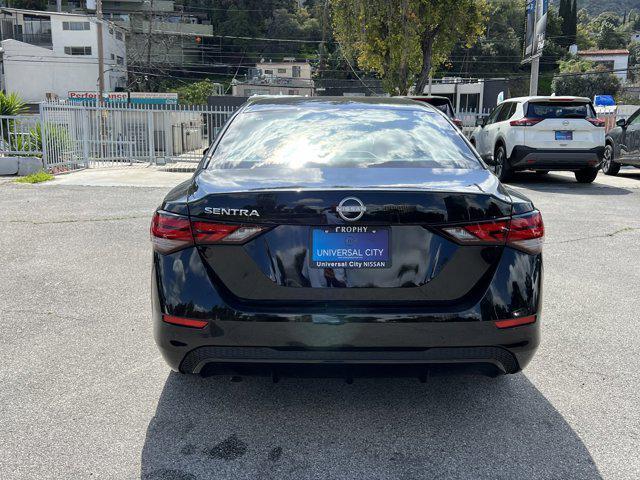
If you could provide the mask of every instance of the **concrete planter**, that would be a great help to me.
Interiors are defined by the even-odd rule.
[[[0,175],[12,175],[25,176],[43,170],[43,163],[41,158],[35,157],[0,157]]]

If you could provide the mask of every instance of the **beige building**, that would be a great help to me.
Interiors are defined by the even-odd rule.
[[[232,95],[237,96],[266,95],[290,95],[313,96],[315,91],[311,68],[307,62],[297,62],[293,59],[289,61],[277,62],[258,62],[255,68],[250,69],[245,79],[232,81]]]

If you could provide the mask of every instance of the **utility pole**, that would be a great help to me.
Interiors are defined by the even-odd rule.
[[[536,96],[538,92],[539,62],[542,52],[537,53],[537,44],[538,42],[537,35],[538,9],[538,2],[542,0],[532,0],[535,6],[533,23],[532,27],[533,31],[532,49],[533,51],[535,46],[535,57],[531,59],[530,82],[529,96]]]
[[[103,95],[105,86],[104,79],[104,56],[103,33],[103,23],[102,4],[102,0],[96,0],[97,31],[98,63],[98,100],[101,104],[103,100]]]
[[[537,96],[538,92],[538,80],[539,74],[540,54],[531,60],[531,70],[530,83],[529,96]]]

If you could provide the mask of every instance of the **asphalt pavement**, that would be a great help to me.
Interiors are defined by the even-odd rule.
[[[226,378],[200,378],[170,373],[153,344],[150,320],[150,253],[148,230],[151,213],[178,175],[139,179],[126,185],[163,185],[159,188],[122,185],[125,181],[100,181],[100,173],[71,174],[41,185],[20,185],[4,180],[0,186],[0,478],[227,479],[401,479],[436,478],[503,479],[640,479],[640,372],[640,170],[625,170],[620,178],[599,176],[594,185],[579,185],[568,175],[519,175],[513,185],[527,193],[543,213],[546,226],[543,338],[538,354],[524,373],[495,379],[470,376],[436,377],[423,384],[411,379],[356,379],[352,386],[338,379],[284,379],[275,384],[264,378],[247,378],[235,383]]]

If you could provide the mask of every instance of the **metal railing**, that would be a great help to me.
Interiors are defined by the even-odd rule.
[[[41,130],[38,116],[34,115],[16,115],[14,116],[0,116],[0,152],[7,156],[42,156]]]
[[[180,162],[196,163],[202,159],[204,149],[208,147],[224,124],[238,107],[176,106],[108,105],[56,103],[44,103],[40,105],[43,125],[48,125],[45,164],[50,169],[63,168],[72,169],[82,167],[146,163],[162,165]]]

